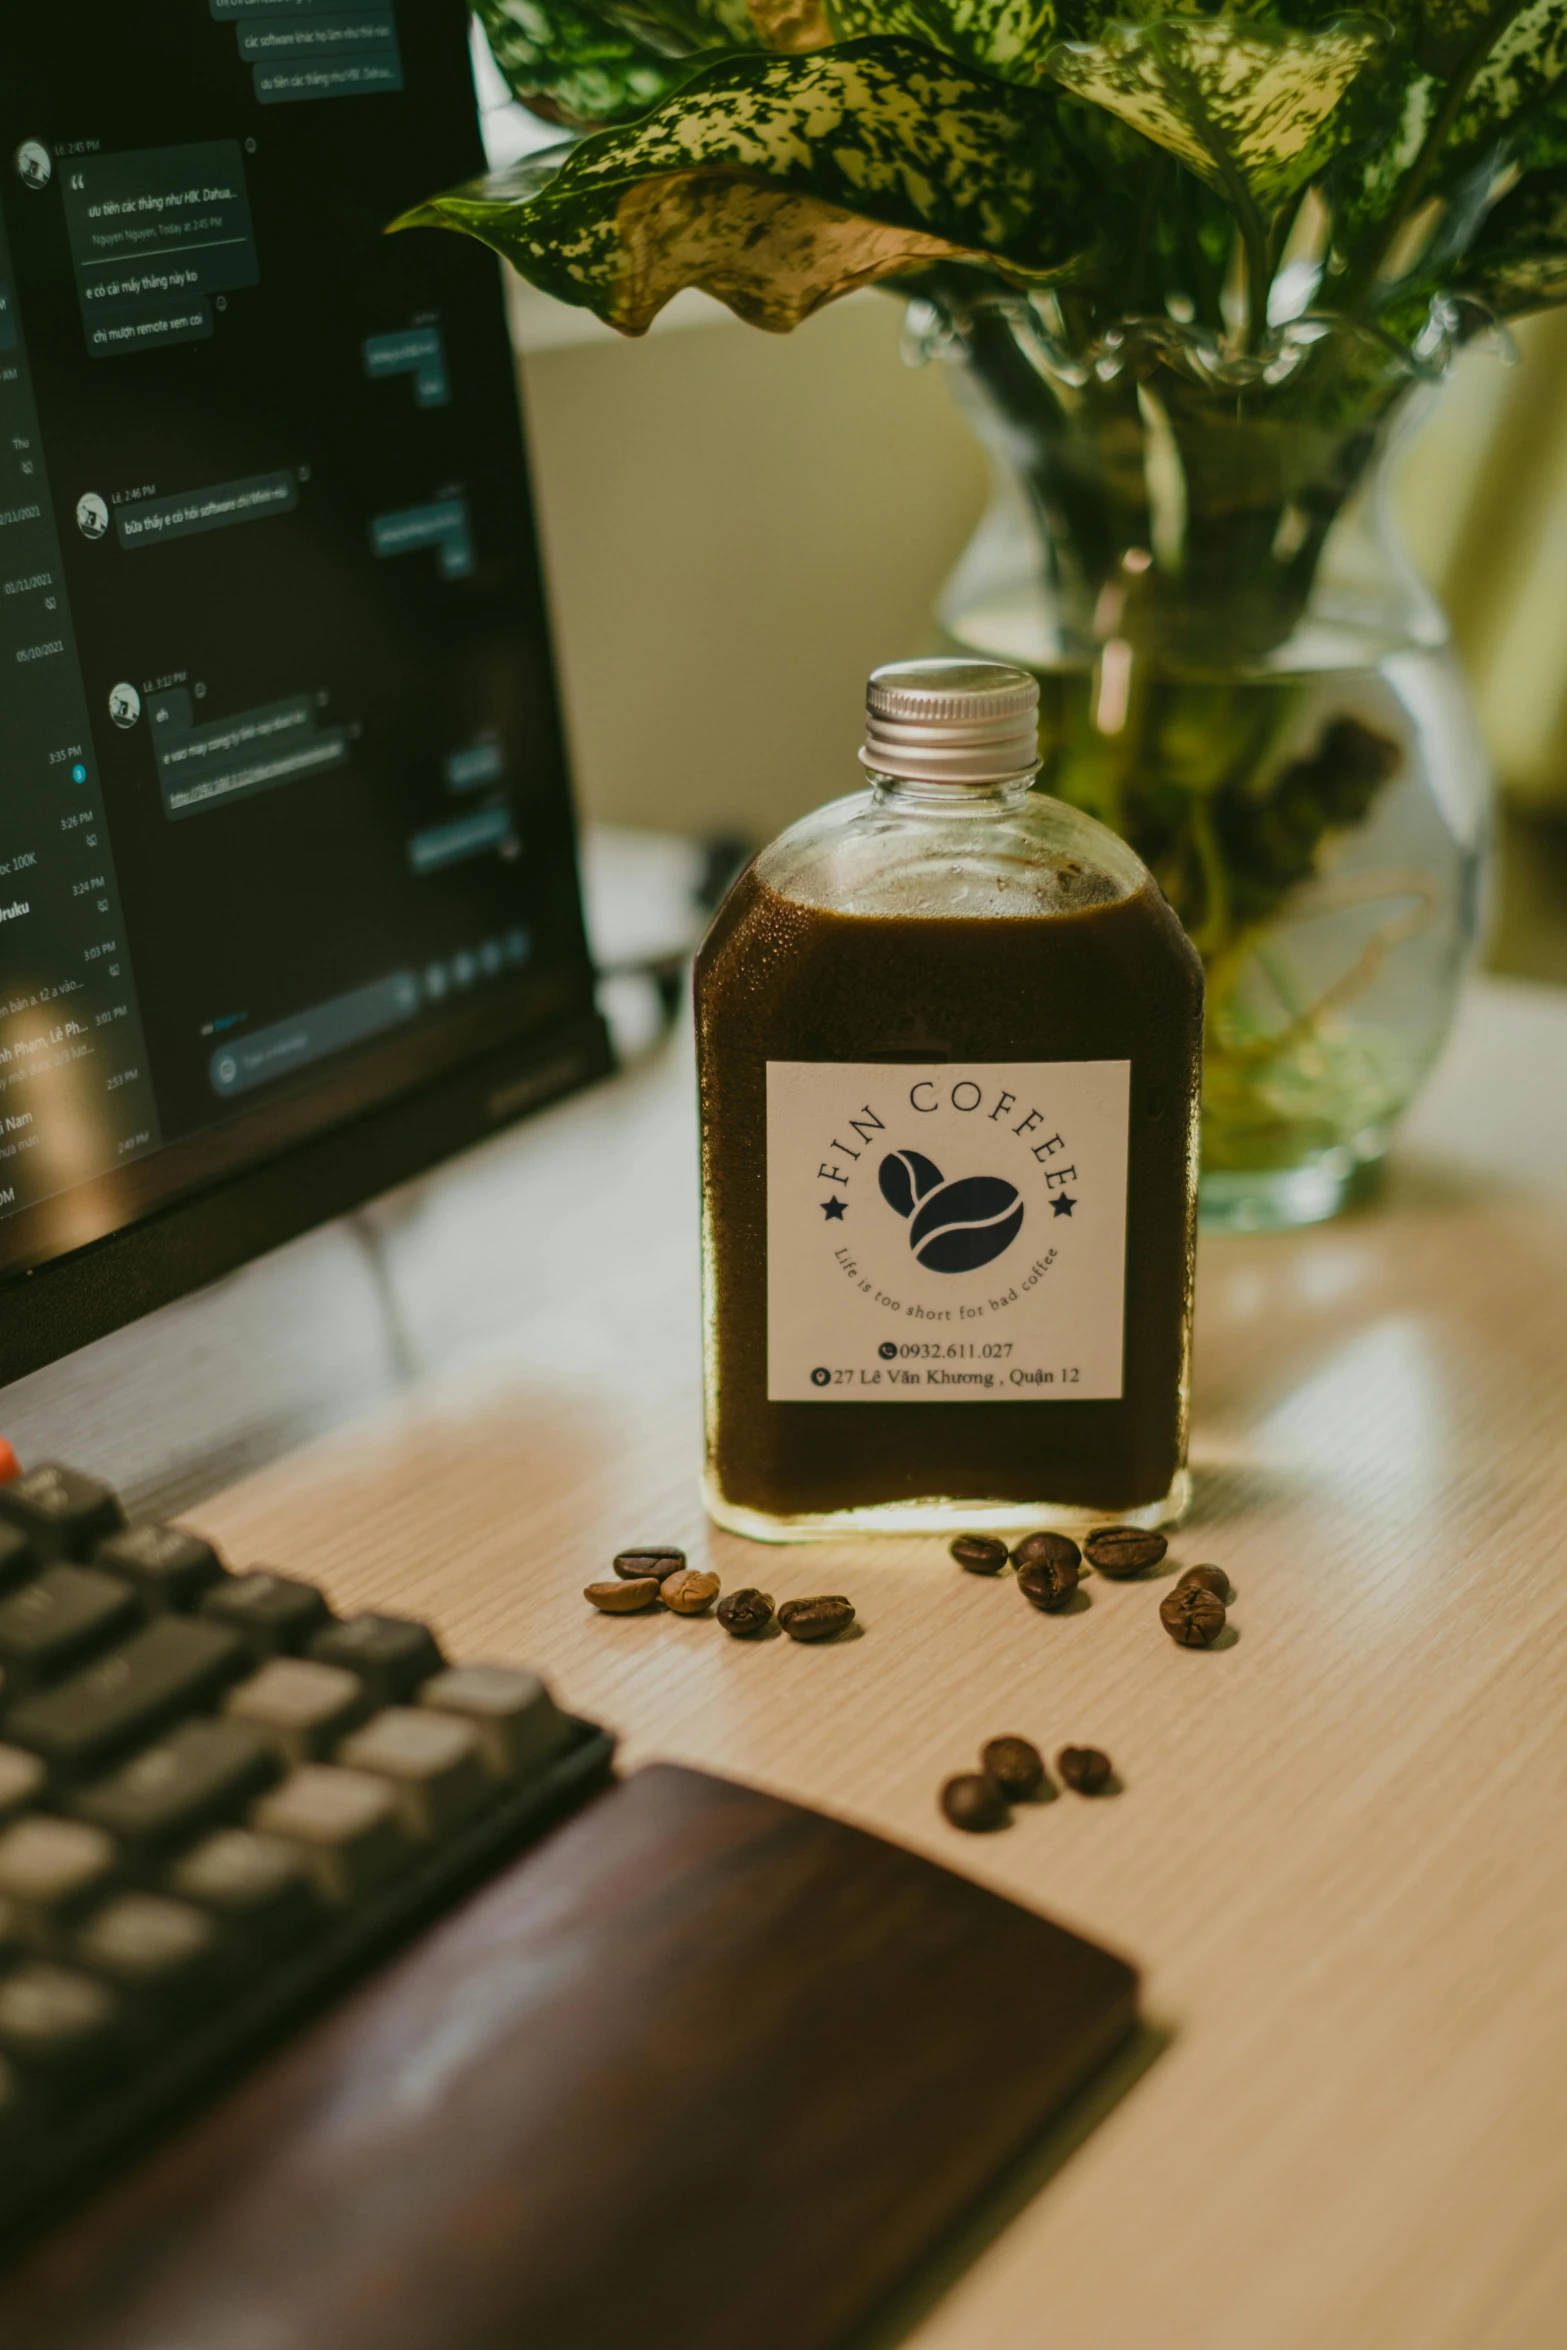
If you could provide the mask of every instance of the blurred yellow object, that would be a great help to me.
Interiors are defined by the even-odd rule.
[[[1515,332],[1520,364],[1502,366],[1491,349],[1467,353],[1403,462],[1396,493],[1400,525],[1413,559],[1447,610],[1500,784],[1511,800],[1529,809],[1567,811],[1567,310],[1554,310],[1523,322]]]

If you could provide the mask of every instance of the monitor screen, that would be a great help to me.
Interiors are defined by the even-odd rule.
[[[506,1055],[570,1081],[603,1061],[578,901],[569,795],[501,284],[491,255],[449,234],[383,232],[406,205],[483,167],[461,0],[70,0],[8,11],[0,37],[0,1378],[26,1365],[6,1339],[7,1298],[22,1280],[159,1217],[483,1063],[494,1117],[531,1099],[525,1076],[507,1092]],[[354,1184],[374,1187],[468,1136],[427,1115],[379,1171],[360,1134]],[[342,1202],[301,1175],[246,1234],[253,1247]],[[216,1269],[193,1258],[163,1290]]]

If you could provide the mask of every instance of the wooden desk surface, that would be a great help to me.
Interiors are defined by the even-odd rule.
[[[102,1467],[145,1504],[187,1503],[239,1561],[266,1560],[324,1580],[340,1601],[429,1613],[457,1653],[533,1661],[574,1705],[622,1731],[627,1757],[692,1760],[844,1813],[1077,1925],[1137,1960],[1170,2045],[1097,2130],[907,2337],[933,2350],[1540,2350],[1563,2337],[1567,2274],[1567,1001],[1567,997],[1496,982],[1475,987],[1451,1054],[1409,1128],[1382,1206],[1304,1235],[1204,1241],[1200,1284],[1194,1514],[1173,1555],[1222,1562],[1236,1586],[1233,1647],[1182,1652],[1158,1628],[1159,1586],[1093,1584],[1083,1613],[1047,1619],[918,1540],[765,1550],[706,1529],[697,1501],[698,1390],[694,1144],[683,1046],[377,1209],[373,1222],[326,1233],[0,1397],[0,1423],[20,1448]],[[595,1617],[579,1590],[630,1539],[679,1541],[733,1585],[852,1594],[864,1636],[828,1650],[732,1643],[710,1622]],[[961,1838],[935,1812],[938,1781],[997,1731],[1108,1746],[1126,1789],[1096,1804],[1067,1795],[988,1840]]]

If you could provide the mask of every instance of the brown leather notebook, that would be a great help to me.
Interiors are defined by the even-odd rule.
[[[0,2341],[24,2350],[830,2350],[1134,2028],[1136,1976],[1121,1960],[971,1882],[856,1829],[741,1785],[660,1765],[616,1784],[476,1894],[26,2256],[0,2284]]]

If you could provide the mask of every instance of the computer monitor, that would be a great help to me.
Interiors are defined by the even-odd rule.
[[[51,1359],[428,1165],[608,1064],[580,912],[569,788],[498,265],[466,239],[383,230],[411,202],[483,168],[463,0],[74,0],[6,10],[0,33],[0,1383]]]

